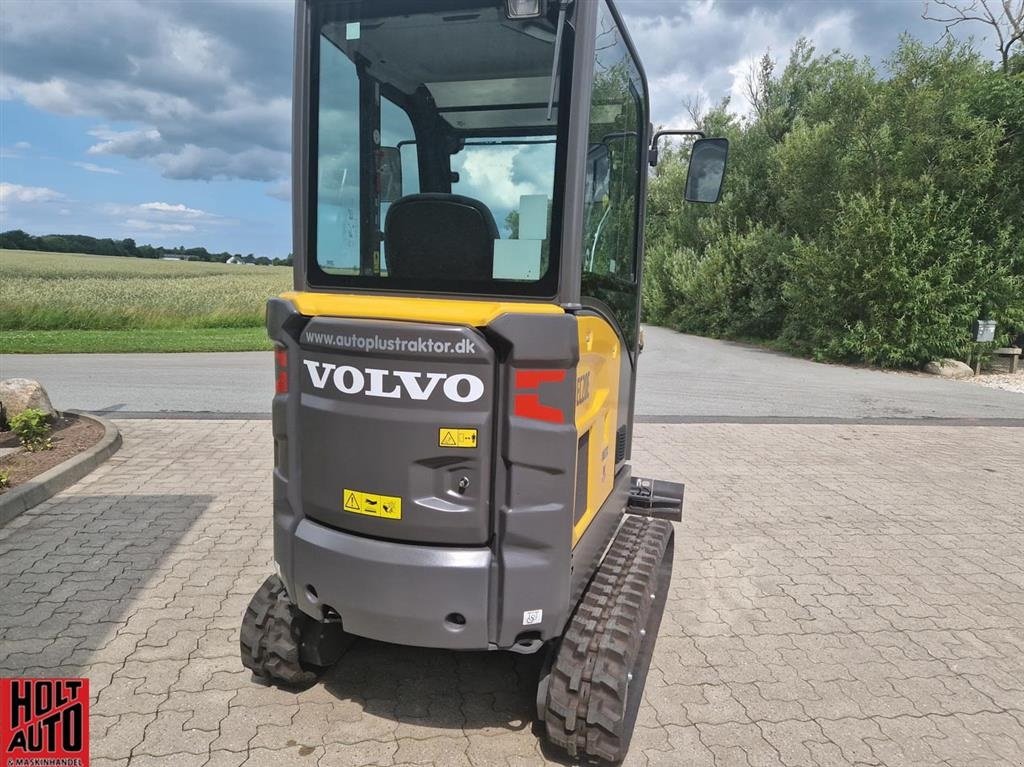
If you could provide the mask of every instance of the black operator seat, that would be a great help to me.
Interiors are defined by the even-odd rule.
[[[493,215],[487,206],[479,200],[455,194],[439,193],[422,193],[404,196],[391,204],[387,212],[384,229],[385,257],[389,275],[404,278],[470,280],[492,280],[494,244],[499,235]]]

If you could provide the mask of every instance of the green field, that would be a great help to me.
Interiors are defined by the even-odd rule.
[[[270,348],[262,327],[265,300],[292,287],[290,267],[232,265],[9,250],[0,250],[0,353],[254,350]]]

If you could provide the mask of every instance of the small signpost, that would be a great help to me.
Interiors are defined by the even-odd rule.
[[[975,344],[975,361],[974,370],[975,374],[979,374],[981,365],[981,350],[978,345],[981,344],[991,344],[994,340],[997,323],[993,320],[986,320],[978,319],[973,322],[972,327],[972,337]]]

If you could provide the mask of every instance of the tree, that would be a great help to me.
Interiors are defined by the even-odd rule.
[[[209,262],[225,262],[232,255],[227,252],[212,254],[203,247],[186,248],[182,245],[172,249],[167,249],[146,245],[139,245],[131,238],[116,240],[109,238],[100,239],[84,235],[64,234],[33,236],[21,230],[11,230],[0,233],[0,248],[9,249],[75,253],[155,259],[170,254],[189,260],[197,260]],[[293,261],[290,254],[286,259],[266,259],[268,264],[280,262],[290,266]],[[245,259],[250,263],[258,262],[252,253]]]
[[[35,249],[33,246],[33,237],[22,230],[10,230],[0,234],[0,248],[27,250]]]
[[[1014,69],[1013,51],[1024,43],[1024,0],[972,0],[968,2],[961,0],[925,0],[922,18],[945,24],[944,37],[951,37],[953,28],[963,23],[981,23],[987,26],[994,32],[1003,72],[1009,75]],[[934,14],[930,9],[934,4],[935,9]]]
[[[649,186],[644,318],[695,333],[780,340],[791,349],[813,356],[895,366],[915,365],[932,356],[961,355],[967,347],[970,321],[984,315],[998,320],[1003,337],[1024,330],[1024,66],[1024,51],[1013,51],[1008,73],[967,44],[949,40],[930,46],[905,37],[886,62],[886,75],[838,51],[820,56],[807,40],[798,41],[781,70],[767,52],[752,69],[748,87],[753,113],[745,118],[731,115],[725,100],[704,116],[706,133],[730,138],[730,158],[722,200],[718,206],[683,205],[687,149],[665,150]]]

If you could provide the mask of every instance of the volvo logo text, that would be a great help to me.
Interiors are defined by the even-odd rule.
[[[454,375],[370,368],[358,368],[347,365],[338,365],[310,360],[303,360],[313,386],[321,390],[327,387],[329,381],[342,394],[360,394],[370,397],[399,399],[405,396],[413,400],[427,401],[435,391],[441,391],[446,398],[456,403],[468,403],[477,401],[484,395],[484,382],[477,376],[463,373]]]

